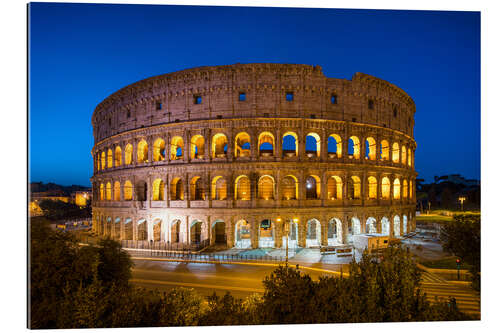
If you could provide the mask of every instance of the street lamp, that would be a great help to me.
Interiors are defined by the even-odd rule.
[[[463,203],[466,199],[467,198],[462,196],[457,199],[460,201],[461,205],[461,209],[463,212]]]

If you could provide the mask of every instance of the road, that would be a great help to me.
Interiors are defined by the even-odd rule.
[[[133,259],[135,265],[132,271],[132,283],[138,286],[150,289],[156,289],[164,291],[180,286],[194,289],[203,295],[211,295],[215,291],[217,295],[224,295],[228,290],[234,297],[243,298],[255,293],[264,293],[262,281],[267,276],[277,267],[273,266],[262,266],[230,264],[183,263]],[[318,279],[320,275],[327,274],[322,272],[307,270],[302,270],[309,274],[314,280]]]

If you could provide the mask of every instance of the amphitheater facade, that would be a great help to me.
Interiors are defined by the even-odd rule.
[[[93,231],[116,239],[181,244],[218,243],[237,248],[282,247],[285,239],[285,230],[289,232],[290,246],[310,247],[349,244],[356,233],[381,233],[398,238],[415,229],[415,184],[414,155],[416,143],[413,137],[415,104],[403,90],[388,82],[366,74],[355,73],[351,80],[325,77],[320,66],[281,64],[236,64],[232,65],[194,68],[149,78],[120,89],[97,106],[92,117],[94,140],[92,154],[94,162],[93,187]]]

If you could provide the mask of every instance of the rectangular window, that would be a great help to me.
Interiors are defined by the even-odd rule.
[[[373,100],[369,100],[368,103],[368,108],[370,109],[374,109],[374,104]]]
[[[316,116],[313,114],[311,114],[310,117],[312,119],[316,119]]]
[[[357,119],[356,118],[352,118],[352,122],[356,122]]]
[[[157,102],[156,105],[156,110],[161,110],[162,108],[162,103],[161,102]]]
[[[294,96],[293,92],[287,92],[286,95],[286,101],[290,102],[293,101],[294,97]]]
[[[194,96],[194,104],[201,104],[202,102],[202,97],[198,95],[196,96]]]
[[[337,96],[334,94],[332,94],[331,97],[331,104],[337,104]]]
[[[246,93],[244,92],[240,92],[239,95],[239,101],[246,101]]]

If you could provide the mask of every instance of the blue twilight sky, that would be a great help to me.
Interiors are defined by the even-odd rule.
[[[356,72],[363,72],[391,82],[406,91],[416,102],[415,135],[417,146],[415,164],[419,177],[432,181],[434,175],[459,173],[469,178],[480,178],[480,12],[403,11],[181,6],[155,5],[127,5],[32,3],[29,7],[29,135],[30,181],[54,182],[66,185],[76,184],[89,185],[92,172],[91,150],[93,143],[91,116],[95,106],[107,96],[126,85],[151,76],[198,66],[240,63],[269,62],[321,65],[326,76],[348,79]]]

